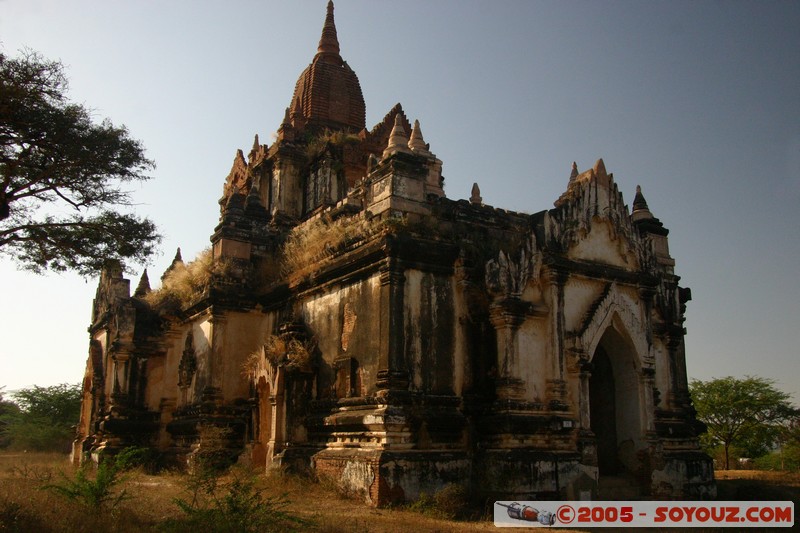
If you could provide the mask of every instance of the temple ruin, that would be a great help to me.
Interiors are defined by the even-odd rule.
[[[615,495],[609,487],[624,485],[646,498],[697,498],[714,496],[713,469],[697,444],[700,430],[688,392],[684,345],[684,311],[691,292],[679,286],[665,226],[652,214],[638,186],[630,211],[613,176],[599,159],[591,169],[573,168],[553,208],[527,215],[485,205],[476,184],[468,201],[446,198],[441,162],[399,103],[372,129],[365,128],[365,104],[357,75],[341,57],[331,1],[316,54],[299,78],[274,142],[269,146],[256,139],[248,155],[238,150],[224,188],[209,251],[190,263],[177,254],[158,289],[151,289],[146,270],[133,294],[120,264],[110,261],[102,273],[93,306],[81,419],[72,457],[78,462],[133,445],[152,447],[174,461],[187,461],[205,447],[203,427],[224,427],[230,461],[244,461],[261,469],[280,468],[316,472],[374,505],[411,500],[455,482],[481,498],[605,499]]]

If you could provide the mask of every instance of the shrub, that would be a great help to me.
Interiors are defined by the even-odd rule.
[[[202,504],[193,504],[180,499],[175,501],[185,516],[165,522],[162,530],[172,533],[206,531],[239,533],[292,531],[306,522],[286,511],[288,501],[283,497],[265,497],[262,490],[256,487],[256,481],[252,473],[236,472],[231,482],[215,484],[215,488],[209,495],[209,500]]]
[[[448,484],[434,495],[435,506],[440,515],[448,519],[453,520],[466,517],[470,511],[468,492],[462,485],[454,484]]]
[[[118,492],[113,489],[122,481],[121,470],[113,460],[101,460],[93,477],[89,475],[88,471],[91,467],[89,462],[76,471],[74,478],[70,478],[62,473],[62,483],[45,485],[44,488],[78,503],[88,508],[96,510],[105,507],[115,508],[127,496],[124,489]]]
[[[155,473],[160,469],[161,463],[161,459],[160,454],[151,448],[132,446],[122,450],[114,457],[114,461],[116,468],[123,472],[140,468],[146,472],[151,473]]]
[[[285,495],[269,497],[264,495],[264,489],[257,487],[258,478],[255,473],[240,467],[235,467],[227,473],[214,459],[216,451],[212,449],[216,438],[221,449],[221,441],[228,435],[225,429],[208,426],[202,430],[208,443],[205,454],[196,454],[194,464],[187,477],[183,497],[172,500],[184,514],[180,517],[168,520],[162,524],[161,530],[173,533],[204,531],[224,532],[258,532],[291,531],[306,522],[290,514],[286,509],[289,503]]]
[[[358,135],[348,133],[341,131],[334,131],[326,129],[318,135],[308,139],[306,146],[306,154],[309,159],[314,159],[321,155],[329,145],[334,146],[354,145],[360,142]]]
[[[424,492],[421,492],[418,499],[407,506],[409,510],[430,516],[452,520],[459,519],[463,519],[470,515],[469,499],[467,491],[463,486],[456,484],[449,484],[431,496]]]

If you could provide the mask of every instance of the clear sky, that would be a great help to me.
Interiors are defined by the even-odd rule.
[[[755,375],[773,379],[800,404],[800,284],[797,277],[800,253],[800,1],[685,1],[337,0],[335,13],[342,56],[360,76],[370,128],[400,101],[410,119],[419,119],[426,140],[444,164],[445,191],[451,199],[469,198],[472,182],[479,182],[485,203],[531,213],[547,209],[566,187],[573,160],[582,172],[602,156],[629,204],[640,184],[652,211],[670,230],[670,247],[682,285],[693,288],[687,314],[687,356],[690,378]],[[0,42],[9,56],[26,46],[67,65],[71,98],[94,109],[96,116],[126,125],[158,164],[152,179],[133,191],[141,212],[153,218],[165,236],[162,253],[148,268],[154,285],[180,245],[187,260],[206,247],[218,217],[217,201],[237,148],[248,151],[257,132],[262,143],[271,143],[298,77],[314,56],[324,19],[326,0],[122,1],[0,0]],[[81,380],[88,348],[88,324],[97,280],[68,275],[37,276],[17,270],[7,259],[0,259],[0,385],[7,389]],[[130,283],[135,287],[142,268],[134,265]]]

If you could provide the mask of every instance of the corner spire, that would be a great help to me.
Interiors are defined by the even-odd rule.
[[[640,232],[665,237],[668,235],[669,231],[658,218],[655,217],[650,210],[644,197],[640,185],[636,186],[636,194],[633,201],[633,208],[630,216],[631,220],[638,228]],[[666,264],[672,261],[671,266],[674,266],[674,261],[669,258],[669,253],[666,247],[666,240],[662,252],[656,251],[657,256],[666,251]],[[662,258],[658,260],[662,263]]]
[[[143,273],[140,279],[137,287],[134,293],[134,297],[143,297],[152,291],[151,290],[147,269],[145,268]]]
[[[424,140],[420,127],[419,120],[415,120],[412,130],[408,145],[411,150],[415,153],[426,154],[430,154],[428,147]]]
[[[474,183],[471,192],[470,203],[474,205],[482,205],[483,201],[478,183]]]
[[[601,177],[605,177],[608,175],[602,158],[597,160],[593,169],[596,176]]]
[[[636,186],[636,192],[633,203],[633,212],[640,211],[649,211],[647,203],[642,193],[640,184]]]
[[[395,115],[394,125],[389,136],[388,144],[382,155],[384,159],[397,152],[411,153],[411,151],[408,147],[409,139],[404,127],[403,124],[402,110]]]
[[[339,57],[340,50],[337,33],[334,20],[334,6],[332,0],[329,0],[327,7],[327,12],[326,17],[318,47],[318,54],[332,54]]]
[[[174,258],[172,262],[162,275],[161,277],[162,283],[168,275],[175,269],[184,264],[182,258],[181,251],[180,247],[178,247]]]
[[[569,180],[570,185],[575,182],[579,174],[577,165],[576,161],[572,163],[572,168]]]

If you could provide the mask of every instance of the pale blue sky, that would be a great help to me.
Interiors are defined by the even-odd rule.
[[[800,284],[796,279],[800,256],[800,35],[800,2],[565,1],[409,1],[337,0],[335,14],[342,54],[361,79],[370,128],[398,101],[411,119],[419,118],[427,142],[444,163],[445,191],[450,198],[468,198],[473,180],[479,182],[485,203],[532,213],[548,208],[566,187],[573,159],[583,171],[602,156],[629,204],[639,183],[653,212],[670,230],[670,245],[683,285],[693,288],[687,314],[687,355],[690,378],[751,374],[772,378],[800,402]],[[162,254],[150,267],[150,279],[156,281],[180,245],[188,259],[207,246],[218,216],[217,201],[237,148],[249,149],[257,132],[267,144],[280,123],[298,76],[315,54],[327,1],[118,1],[0,0],[0,40],[6,55],[27,47],[66,64],[73,98],[132,131],[158,165],[153,179],[134,191],[141,211],[156,220],[165,236]],[[9,261],[0,259],[3,293],[0,320],[0,385],[8,388],[80,381],[88,345],[87,329],[96,282],[69,275],[40,277],[17,271]],[[130,276],[134,287],[142,268]]]

